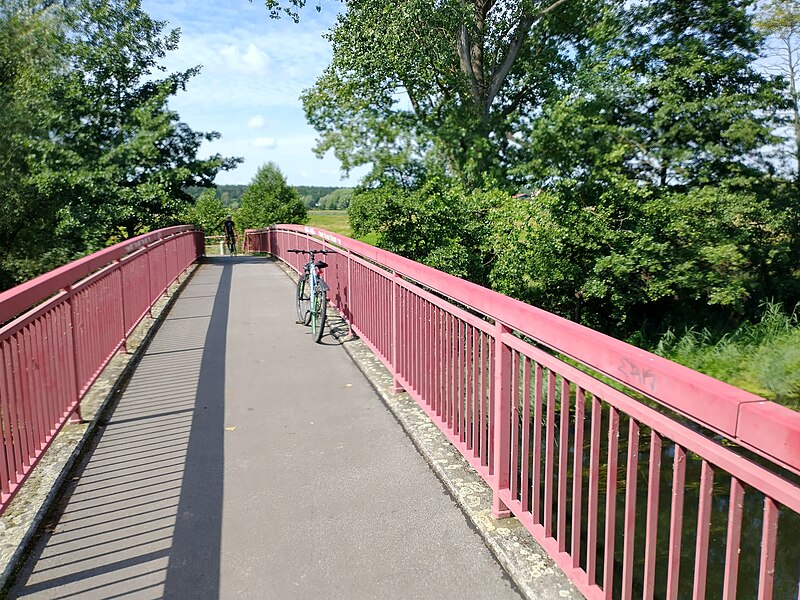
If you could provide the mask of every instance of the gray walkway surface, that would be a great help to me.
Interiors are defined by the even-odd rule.
[[[293,282],[274,264],[263,259],[224,257],[211,260],[196,272],[153,340],[92,451],[61,502],[61,515],[49,524],[9,595],[13,598],[519,598],[517,592],[450,496],[337,341],[328,334],[321,345],[312,344],[309,328],[294,324]]]

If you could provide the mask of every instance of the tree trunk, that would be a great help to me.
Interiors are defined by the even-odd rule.
[[[791,38],[786,39],[787,58],[789,81],[792,104],[794,132],[794,139],[795,145],[794,154],[796,170],[795,177],[796,182],[800,183],[800,106],[798,106],[798,94],[796,82],[796,73],[794,68],[793,57],[794,50],[792,44]]]

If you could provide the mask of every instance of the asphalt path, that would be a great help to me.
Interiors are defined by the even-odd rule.
[[[503,599],[520,597],[486,546],[352,361],[330,334],[314,345],[309,328],[295,324],[293,283],[277,265],[263,258],[217,257],[198,268],[145,353],[95,445],[71,483],[10,593],[11,598],[158,598],[199,599],[368,598]]]

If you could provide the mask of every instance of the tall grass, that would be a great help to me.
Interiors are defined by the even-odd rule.
[[[679,336],[669,330],[658,343],[655,353],[696,370],[796,410],[800,409],[800,304],[791,313],[787,313],[780,304],[766,303],[762,317],[758,322],[744,324],[734,331],[716,338],[707,330],[698,331],[691,329]]]

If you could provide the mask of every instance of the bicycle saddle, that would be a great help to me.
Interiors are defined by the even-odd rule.
[[[316,260],[315,266],[319,269],[323,269],[329,266],[328,265],[326,262],[319,260],[317,262]]]

